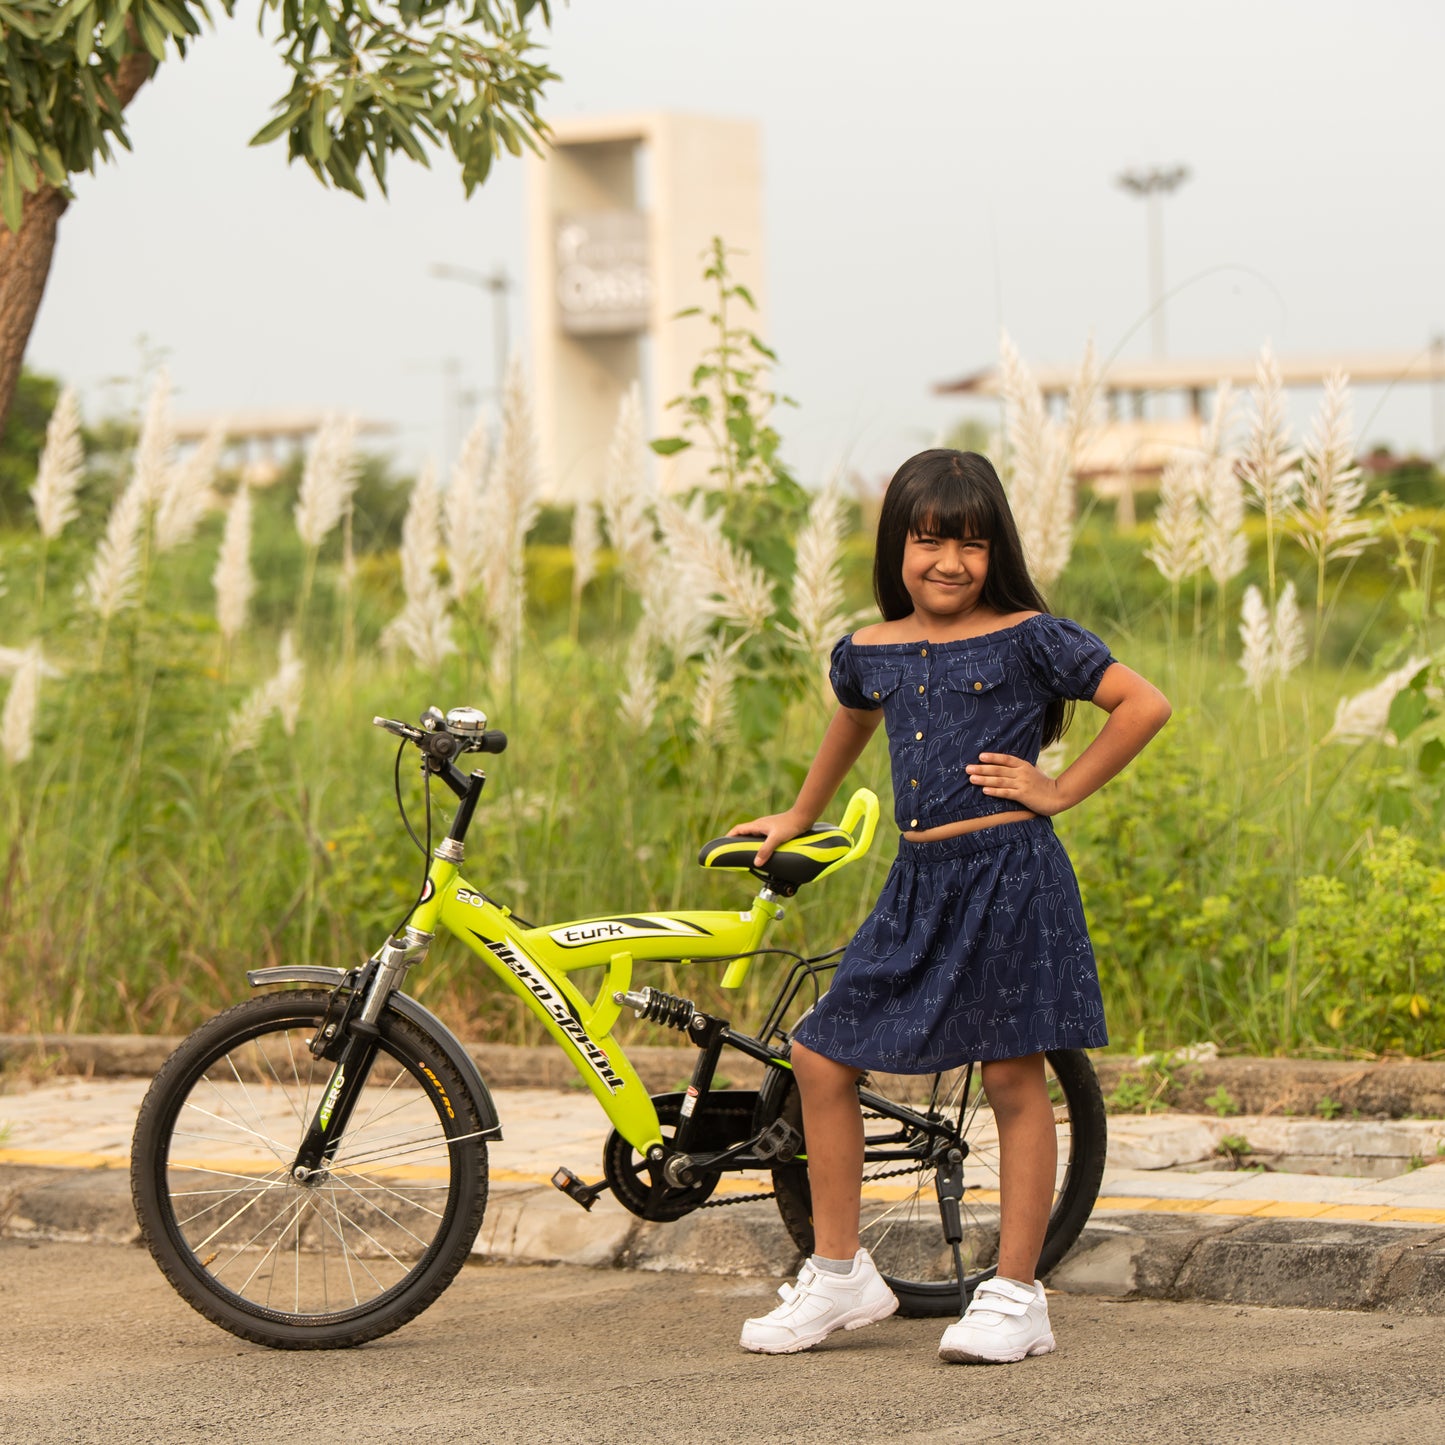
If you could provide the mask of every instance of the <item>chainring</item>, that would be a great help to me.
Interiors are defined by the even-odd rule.
[[[603,1150],[603,1171],[615,1197],[634,1215],[656,1222],[675,1221],[703,1205],[713,1193],[723,1171],[703,1173],[694,1184],[679,1188],[665,1184],[661,1163],[650,1165],[616,1129],[610,1132]],[[757,1098],[756,1091],[720,1091],[710,1094],[694,1116],[691,1148],[701,1152],[719,1152],[750,1137]],[[668,1153],[679,1122],[684,1093],[652,1096]]]

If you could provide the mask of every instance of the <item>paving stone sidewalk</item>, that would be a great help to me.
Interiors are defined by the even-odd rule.
[[[1049,1280],[1057,1288],[1113,1295],[1445,1313],[1445,1120],[1322,1120],[1166,1114],[1111,1117],[1109,1164],[1097,1208],[1083,1238]],[[505,1137],[490,1148],[491,1196],[475,1251],[488,1259],[765,1275],[788,1274],[797,1264],[795,1251],[770,1203],[707,1208],[667,1226],[642,1223],[605,1195],[589,1214],[549,1186],[554,1169],[566,1163],[586,1179],[598,1178],[607,1122],[589,1092],[519,1087],[494,1090]],[[126,1176],[132,1128],[147,1079],[58,1077],[0,1095],[0,1233],[74,1239],[135,1240]],[[1220,1140],[1247,1138],[1257,1158],[1286,1165],[1266,1171],[1218,1168]],[[722,1182],[737,1193],[766,1188],[766,1180],[736,1176]]]

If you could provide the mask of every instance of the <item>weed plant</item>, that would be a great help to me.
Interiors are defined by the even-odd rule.
[[[245,969],[278,962],[353,965],[373,950],[413,900],[423,868],[395,816],[392,751],[372,714],[415,717],[426,704],[477,703],[508,733],[472,833],[466,877],[524,917],[550,922],[619,908],[746,907],[751,879],[702,873],[692,862],[702,841],[791,799],[832,708],[820,657],[799,640],[840,634],[869,611],[868,504],[814,498],[781,476],[663,505],[629,557],[605,548],[574,612],[565,520],[546,512],[521,555],[524,610],[500,624],[473,598],[404,592],[396,545],[401,493],[373,471],[353,500],[354,530],[304,549],[291,522],[297,476],[256,492],[250,625],[229,646],[219,632],[210,588],[222,527],[212,516],[188,546],[140,561],[134,604],[101,622],[75,598],[125,467],[103,488],[89,472],[75,526],[43,546],[29,524],[0,533],[0,640],[38,639],[60,675],[31,666],[39,704],[23,719],[9,701],[0,827],[0,1030],[178,1032],[246,993]],[[1124,775],[1056,823],[1081,877],[1113,1039],[1137,1052],[1212,1038],[1224,1049],[1348,1056],[1445,1051],[1445,856],[1439,775],[1431,769],[1441,617],[1430,579],[1440,513],[1383,499],[1357,507],[1376,543],[1341,561],[1284,546],[1253,516],[1242,533],[1241,568],[1164,583],[1149,556],[1154,524],[1119,532],[1106,506],[1085,510],[1051,599],[1170,695],[1175,719]],[[445,943],[411,979],[413,989],[475,1038],[532,1041],[531,1020],[461,945]],[[775,942],[808,953],[842,944],[876,897],[891,857],[886,822],[872,857],[793,900]],[[1270,625],[1291,582],[1310,638],[1307,658],[1255,685],[1241,664],[1237,617],[1247,588],[1264,589]],[[723,998],[712,971],[676,964],[645,980],[755,1022],[783,965],[757,965],[742,998]],[[403,605],[447,607],[445,643],[427,665],[380,640]],[[1410,673],[1364,734],[1342,732],[1337,705],[1408,661]],[[304,691],[286,705],[264,690],[286,629],[304,666]],[[886,751],[876,745],[847,784],[871,786],[892,815]],[[1075,756],[1099,724],[1095,710],[1080,706],[1063,758]],[[1117,1107],[1148,1107],[1168,1090],[1141,1076]],[[404,756],[400,784],[415,823],[423,807],[418,772]],[[800,580],[791,542],[811,525],[814,575]],[[238,746],[237,713],[259,698],[252,732]]]

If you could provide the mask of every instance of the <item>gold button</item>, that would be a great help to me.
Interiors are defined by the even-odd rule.
[[[915,789],[918,785],[918,780],[914,778],[911,782],[911,786]]]
[[[917,828],[919,820],[915,818],[911,820],[910,826]]]
[[[981,681],[976,681],[973,686],[974,686],[974,690],[982,690],[983,685]]]
[[[925,647],[920,650],[920,655],[926,657],[927,655],[927,648]]]
[[[919,685],[918,690],[919,694],[923,694],[925,691],[925,685]]]
[[[921,731],[916,733],[916,740],[922,740],[924,735]]]
[[[880,698],[880,693],[877,691],[873,691],[872,696],[876,699]]]

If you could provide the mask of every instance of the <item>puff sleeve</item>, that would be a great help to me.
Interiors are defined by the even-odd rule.
[[[1051,698],[1088,700],[1092,698],[1105,671],[1116,660],[1101,639],[1071,620],[1047,614],[1041,614],[1025,624],[1019,635],[1025,660],[1038,686]]]
[[[829,679],[839,703],[844,707],[861,710],[876,710],[880,705],[879,701],[864,692],[856,676],[854,664],[855,660],[850,636],[846,635],[838,641],[831,653]]]

